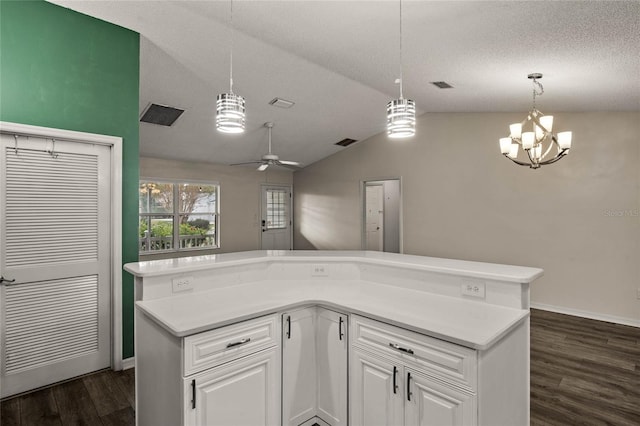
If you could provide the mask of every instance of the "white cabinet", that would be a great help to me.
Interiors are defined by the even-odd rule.
[[[182,338],[173,336],[147,316],[136,311],[136,420],[138,426],[168,426],[193,425],[203,426],[278,425],[281,421],[280,398],[281,357],[279,315],[273,314],[244,321]]]
[[[273,347],[205,371],[184,380],[185,408],[186,425],[228,426],[233,425],[277,425],[280,421],[278,401],[279,388],[278,347]]]
[[[316,307],[311,307],[282,314],[282,323],[283,327],[282,334],[282,393],[283,397],[282,404],[282,411],[283,425],[289,425],[296,426],[314,417],[316,413],[316,348],[315,341]]]
[[[475,351],[362,317],[352,316],[352,337],[350,399],[352,425],[427,426],[468,426],[477,424],[475,382]]]
[[[348,377],[348,325],[347,316],[330,310],[318,307],[317,312],[316,341],[317,377],[317,416],[332,426],[346,426],[348,417],[347,404],[348,397],[347,393]]]
[[[284,313],[282,317],[282,396],[282,411],[283,425],[296,426],[313,419],[312,424],[319,419],[330,426],[339,426],[346,425],[348,416],[347,406],[348,358],[348,316],[326,309],[315,306]]]

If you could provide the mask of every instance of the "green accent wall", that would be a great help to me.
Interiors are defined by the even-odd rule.
[[[1,0],[0,5],[0,120],[12,122],[123,137],[123,237],[122,258],[124,263],[137,261],[139,152],[139,34],[121,27],[42,1],[11,1]],[[133,277],[123,271],[122,293],[123,297],[123,359],[134,356],[133,333]]]

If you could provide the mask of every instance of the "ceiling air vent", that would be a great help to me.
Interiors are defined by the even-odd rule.
[[[446,89],[453,88],[453,86],[452,86],[446,82],[442,81],[435,81],[437,82],[432,82],[430,83],[441,89]]]
[[[296,103],[280,98],[275,97],[277,98],[275,98],[269,102],[270,105],[281,108],[286,108],[284,109],[290,108]]]
[[[139,121],[148,123],[166,126],[172,126],[175,121],[180,117],[184,110],[168,106],[151,103],[144,111]]]
[[[334,144],[336,145],[344,147],[346,147],[358,141],[353,139],[347,138],[346,138]]]

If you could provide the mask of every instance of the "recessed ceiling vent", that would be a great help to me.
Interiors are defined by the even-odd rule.
[[[447,89],[452,88],[454,87],[444,81],[435,81],[437,82],[432,82],[430,83],[441,89]]]
[[[287,109],[292,107],[295,103],[278,97],[275,98],[269,102],[269,104],[276,107],[283,108]]]
[[[152,103],[145,109],[139,121],[143,122],[165,126],[172,126],[176,120],[180,117],[184,110],[168,106]]]
[[[346,138],[334,144],[342,147],[346,147],[358,141],[353,139],[347,138]]]

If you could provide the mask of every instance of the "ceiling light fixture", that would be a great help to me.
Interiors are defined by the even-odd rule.
[[[229,93],[222,93],[217,96],[216,107],[216,127],[218,131],[225,133],[243,133],[245,129],[245,101],[243,97],[233,93],[233,34],[234,30],[233,23],[233,0],[231,0],[230,13],[231,36],[230,37],[230,89]]]
[[[538,80],[542,78],[542,73],[534,73],[527,75],[533,84],[533,105],[526,118],[520,123],[510,124],[510,136],[499,139],[500,147],[502,154],[518,165],[527,166],[533,169],[537,169],[544,165],[551,164],[566,156],[571,147],[572,137],[572,131],[561,132],[556,134],[552,133],[553,123],[553,116],[546,116],[536,108],[536,97],[544,94],[544,88]],[[519,146],[526,154],[528,161],[518,161]],[[523,132],[523,128],[530,122],[532,131]],[[555,156],[546,159],[555,146]]]
[[[400,95],[399,99],[392,100],[387,105],[387,133],[390,138],[403,138],[410,137],[415,135],[415,101],[403,98],[403,75],[402,36],[402,0],[400,0],[400,23],[399,27],[400,31],[400,78],[395,82],[399,82],[400,88]]]

